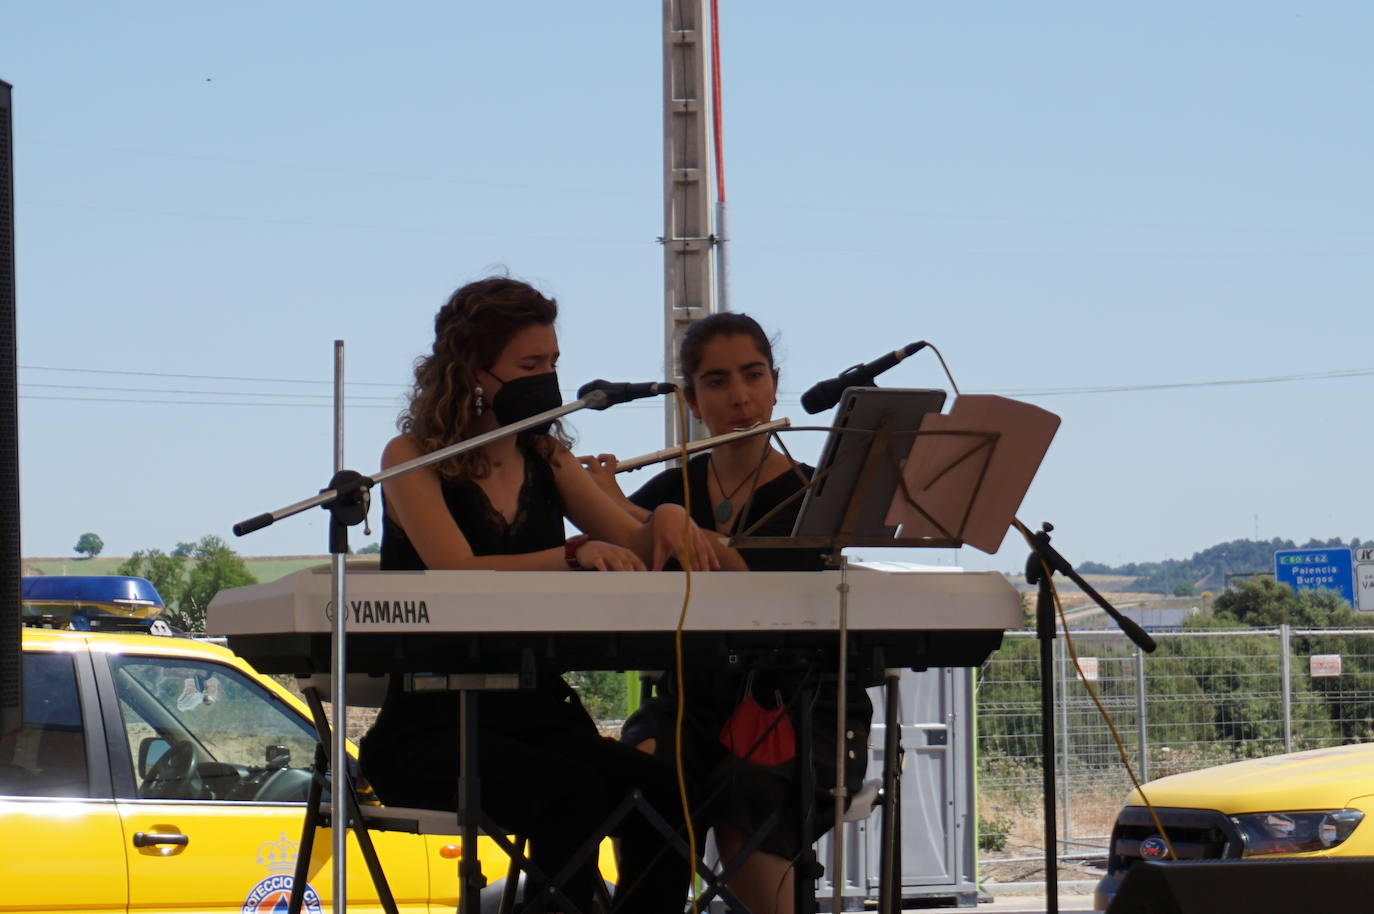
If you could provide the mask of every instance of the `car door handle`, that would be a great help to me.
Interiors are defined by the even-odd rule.
[[[185,834],[173,833],[154,833],[136,832],[133,837],[133,845],[139,848],[163,845],[178,845],[185,846],[189,844],[189,836]]]

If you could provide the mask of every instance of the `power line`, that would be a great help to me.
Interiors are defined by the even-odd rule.
[[[918,247],[839,247],[832,244],[825,247],[765,244],[735,241],[735,248],[776,253],[814,253],[818,252],[886,256],[904,256],[998,258],[1181,258],[1204,259],[1270,257],[1276,256],[1314,258],[1368,257],[1368,249],[1336,250],[1167,250],[1086,250],[996,249]],[[471,231],[426,227],[232,215],[223,212],[165,210],[26,200],[15,201],[20,205],[191,219],[314,228],[340,229],[441,236],[563,243],[624,246],[657,243],[646,238],[622,238]]]
[[[1249,378],[1128,385],[1105,385],[1074,387],[1010,389],[998,391],[976,391],[980,393],[996,393],[1023,396],[1046,396],[1151,391],[1278,383],[1374,376],[1374,368],[1347,369],[1301,374],[1294,374]]]
[[[192,390],[169,388],[155,388],[115,387],[67,384],[45,384],[23,383],[20,388],[32,388],[70,390],[96,390],[106,392],[147,393],[210,396],[244,396],[280,398],[298,398],[305,397],[314,399],[331,400],[331,394],[321,394],[265,392]],[[349,398],[350,402],[357,400],[368,400],[394,402],[396,397],[356,395]]]
[[[184,379],[289,384],[333,385],[331,380],[267,378],[259,377],[186,374],[129,369],[103,369],[80,367],[21,365],[17,366],[23,370],[143,376]],[[399,385],[380,382],[366,382],[348,381],[346,385],[395,388]]]
[[[53,401],[175,405],[192,405],[204,407],[225,406],[290,407],[303,407],[325,409],[333,408],[331,402],[291,402],[269,401],[245,402],[210,400],[170,400],[135,398],[95,397],[25,394],[20,393],[18,399]],[[379,409],[396,410],[400,408],[398,404],[355,403],[350,400],[345,402],[345,409]],[[653,405],[627,404],[618,406],[617,410],[660,408]],[[223,396],[268,396],[245,391],[241,392],[224,392]],[[163,393],[149,390],[148,393]],[[102,388],[89,388],[94,391]]]
[[[27,200],[15,200],[19,205],[144,215],[303,227],[362,230],[458,237],[569,243],[632,245],[644,245],[655,243],[646,238],[601,238],[571,235],[545,235],[480,231],[467,231],[413,226],[355,223],[233,215],[219,212],[162,210]]]
[[[22,138],[18,141],[25,144],[188,160],[321,173],[330,173],[505,190],[522,190],[650,200],[660,198],[650,193],[583,186],[578,187],[517,182],[493,182],[422,173],[233,157],[220,155],[91,144],[79,145],[50,140]],[[1301,235],[1314,233],[1307,229],[1286,226],[1224,225],[1202,225],[1182,223],[1077,220],[971,214],[965,211],[918,210],[884,206],[864,207],[753,200],[736,202],[747,208],[793,210],[904,218],[940,219],[976,223],[1004,223],[1014,225],[1051,225],[1091,228],[1104,227],[1129,230],[1190,231],[1248,234]],[[1315,234],[1339,237],[1367,238],[1373,233],[1366,231],[1324,231]]]
[[[1005,388],[993,390],[972,390],[968,392],[1009,396],[1042,397],[1159,391],[1344,379],[1374,376],[1374,368],[1352,368],[1305,373],[1182,382],[1030,388]],[[21,399],[95,402],[217,406],[330,406],[327,394],[263,392],[243,390],[202,390],[133,388],[96,385],[25,383],[20,388],[31,388],[214,397],[234,396],[256,398],[315,398],[322,403],[232,402],[213,400],[177,400],[20,394]],[[199,375],[120,369],[65,368],[53,366],[19,366],[27,370],[125,375],[236,382],[291,384],[328,384],[333,382],[298,379],[279,379],[241,376]],[[375,382],[347,382],[351,385],[390,388],[397,392],[392,396],[354,395],[345,402],[351,408],[395,409],[403,391],[398,385]],[[780,397],[791,402],[800,397],[800,391],[779,390]],[[619,408],[658,408],[653,405],[629,404]],[[358,404],[358,399],[384,402]],[[571,397],[574,391],[565,388],[563,395]]]
[[[128,147],[95,145],[84,147],[73,147],[69,144],[24,138],[21,142],[65,148],[89,148],[97,151],[114,152],[270,168],[344,174],[507,190],[529,190],[543,192],[557,192],[655,200],[660,197],[650,193],[524,183],[483,181],[411,172],[385,171],[361,168],[258,160],[217,155],[175,152]]]
[[[62,396],[18,394],[20,400],[30,400],[139,404],[213,406],[291,407],[304,407],[322,409],[333,408],[331,403],[240,402],[226,401],[175,400]],[[357,405],[345,404],[346,408],[361,409],[395,409],[381,404],[361,404]]]

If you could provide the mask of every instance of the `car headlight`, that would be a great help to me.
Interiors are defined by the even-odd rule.
[[[1364,818],[1364,813],[1354,809],[1287,812],[1270,812],[1230,816],[1232,820],[1239,828],[1243,838],[1243,857],[1323,850],[1336,847],[1347,839]]]

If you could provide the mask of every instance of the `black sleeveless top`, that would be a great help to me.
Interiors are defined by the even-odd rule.
[[[444,502],[476,556],[521,554],[546,550],[564,544],[564,508],[550,465],[533,448],[521,446],[525,464],[524,480],[519,494],[516,518],[510,523],[492,506],[485,493],[475,482],[463,479],[440,478]],[[425,570],[426,566],[404,530],[383,511],[381,561],[381,570]]]
[[[534,448],[521,443],[525,471],[515,519],[510,523],[494,508],[481,488],[473,480],[441,478],[442,499],[476,555],[523,554],[562,546],[565,540],[563,503],[550,464]],[[575,694],[556,671],[541,671],[532,690],[483,692],[481,699],[481,728],[517,734],[558,724],[595,727],[578,702]],[[400,677],[393,677],[389,693],[368,738],[375,748],[390,741],[429,737],[435,728],[455,728],[459,725],[458,702],[454,694],[416,694],[403,691]],[[383,511],[381,555],[381,570],[426,570],[426,566],[404,530]]]

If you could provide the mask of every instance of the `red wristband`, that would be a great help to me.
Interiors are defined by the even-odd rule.
[[[578,562],[576,555],[577,550],[591,538],[586,534],[581,534],[566,540],[564,557],[567,565],[570,570],[585,570],[583,566]]]

